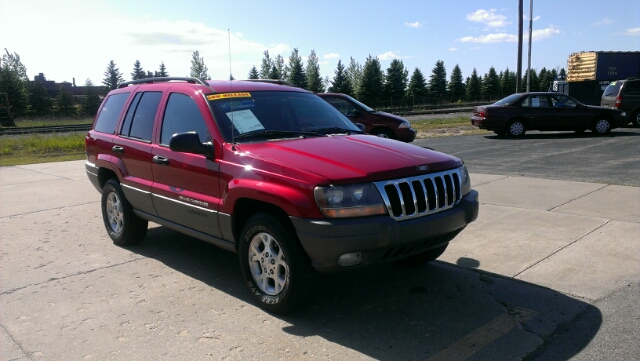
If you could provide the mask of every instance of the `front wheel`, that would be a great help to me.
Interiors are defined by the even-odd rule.
[[[395,139],[395,137],[392,131],[384,128],[380,128],[372,130],[371,134],[376,136],[384,138]]]
[[[592,129],[593,132],[599,135],[608,134],[611,130],[611,124],[609,120],[600,118],[594,122]]]
[[[315,278],[316,274],[312,267],[309,259],[293,233],[274,217],[266,214],[256,214],[249,219],[243,228],[239,246],[239,254],[241,270],[246,284],[252,296],[265,310],[279,314],[283,314],[288,312],[312,294],[316,286]]]
[[[632,116],[631,121],[632,125],[636,127],[640,127],[640,110],[637,110]]]
[[[107,231],[114,244],[123,246],[137,243],[145,238],[148,226],[148,222],[140,218],[135,215],[131,206],[125,197],[119,184],[114,180],[108,180],[102,189],[101,206],[104,224]]]

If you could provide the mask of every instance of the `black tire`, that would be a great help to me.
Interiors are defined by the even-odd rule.
[[[122,246],[134,244],[143,240],[146,235],[148,226],[148,222],[140,218],[135,215],[118,182],[114,180],[108,180],[102,189],[101,206],[104,224],[107,231],[114,244]]]
[[[433,249],[420,253],[398,261],[398,264],[405,266],[410,266],[421,265],[435,260],[443,254],[448,247],[449,243],[445,243],[445,244]]]
[[[610,120],[606,118],[598,117],[593,123],[592,128],[591,130],[595,133],[599,135],[603,135],[609,133],[611,130],[611,122]]]
[[[518,119],[517,119],[508,123],[508,124],[506,128],[506,134],[511,137],[523,137],[526,132],[526,127],[523,121]]]
[[[631,124],[636,127],[640,127],[640,110],[638,110],[634,112],[631,117]]]
[[[377,128],[373,130],[372,130],[371,134],[376,136],[384,138],[395,139],[395,135],[390,129],[382,128]]]
[[[282,223],[272,216],[265,214],[256,214],[249,219],[244,226],[241,234],[239,246],[239,255],[241,270],[246,284],[252,296],[262,308],[270,312],[281,314],[287,313],[313,294],[317,285],[317,275],[308,257],[293,232],[288,230]]]

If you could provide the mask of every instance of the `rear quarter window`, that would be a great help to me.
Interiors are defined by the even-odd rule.
[[[622,84],[621,82],[612,82],[605,90],[603,94],[603,96],[617,96],[617,95]]]
[[[131,93],[118,93],[110,96],[106,99],[94,126],[94,130],[103,133],[113,134],[123,108],[130,94]]]

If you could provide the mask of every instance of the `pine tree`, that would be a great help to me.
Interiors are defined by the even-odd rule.
[[[264,56],[261,63],[260,76],[261,79],[270,79],[270,75],[272,71],[273,66],[273,62],[270,57],[269,52],[270,51],[266,50],[263,52]]]
[[[328,89],[329,92],[337,93],[341,93],[349,95],[353,95],[353,91],[350,80],[347,76],[345,69],[340,60],[339,59],[336,69],[334,73],[335,75],[333,81],[330,83],[332,84]]]
[[[281,79],[281,75],[278,69],[274,63],[268,76],[268,79],[271,79],[276,80]]]
[[[90,116],[95,116],[99,107],[101,103],[99,96],[93,88],[94,84],[91,80],[87,78],[85,82],[86,91],[84,100],[82,104],[82,114]]]
[[[312,50],[308,58],[306,70],[306,89],[312,92],[317,93],[321,93],[325,91],[325,90],[322,78],[320,74],[320,69],[319,60],[314,50]]]
[[[302,88],[306,88],[306,80],[304,68],[302,61],[297,48],[294,48],[289,58],[288,77],[288,81],[293,85]]]
[[[103,86],[104,85],[110,90],[116,89],[124,80],[122,75],[113,60],[110,60],[109,65],[108,63],[107,68],[104,73],[105,77],[102,82]]]
[[[530,75],[531,73],[530,80],[530,84],[529,91],[531,92],[535,92],[539,91],[539,79],[537,73],[535,69],[530,69]],[[529,70],[526,70],[524,74],[522,80],[523,87],[526,91],[527,77]]]
[[[384,93],[385,101],[390,101],[389,106],[396,106],[401,105],[404,98],[407,87],[408,79],[408,71],[406,70],[402,61],[397,59],[393,59],[390,64],[385,77],[384,88]]]
[[[456,102],[464,100],[464,86],[462,73],[460,68],[458,64],[456,64],[451,74],[450,80],[448,86],[448,93],[450,97],[451,102]]]
[[[429,92],[432,102],[441,102],[446,95],[447,84],[446,75],[446,71],[443,60],[438,60],[435,66],[432,71],[429,81]]]
[[[359,92],[363,74],[363,70],[362,66],[351,57],[350,58],[350,62],[346,69],[346,75],[351,85],[352,89],[352,95],[357,95]]]
[[[141,66],[140,60],[136,60],[134,63],[133,71],[131,72],[132,80],[136,80],[145,78],[146,76],[145,72]]]
[[[362,79],[357,97],[362,102],[372,107],[377,107],[379,99],[382,95],[383,87],[383,75],[380,63],[378,58],[369,55],[366,60],[363,68]]]
[[[500,78],[501,94],[502,98],[507,96],[515,93],[516,83],[516,74],[507,68],[502,74]]]
[[[277,69],[279,75],[279,79],[283,79],[281,80],[287,79],[287,67],[285,66],[284,59],[280,54],[278,54],[273,62],[273,64]]]
[[[467,101],[475,102],[481,99],[481,91],[482,83],[479,77],[475,68],[474,68],[471,75],[470,79],[469,79],[466,93],[466,97]]]
[[[166,67],[163,60],[159,66],[159,70],[156,74],[157,77],[168,77],[169,75],[166,69]]]
[[[72,117],[76,115],[76,111],[75,102],[73,97],[71,93],[65,87],[61,87],[60,90],[57,101],[58,107],[57,114],[63,116]]]
[[[259,79],[259,74],[254,64],[250,70],[248,74],[248,79]]]
[[[497,100],[501,96],[500,85],[500,80],[496,71],[492,65],[489,70],[488,74],[486,74],[481,88],[482,92],[483,99],[492,100]]]
[[[6,54],[3,54],[0,60],[0,92],[7,93],[11,114],[18,116],[25,116],[27,112],[29,95],[28,88],[29,81],[26,72],[26,68],[22,63],[18,54],[16,53],[11,54],[5,49]]]
[[[204,58],[200,56],[199,51],[195,50],[192,54],[190,76],[204,80],[210,80],[208,73],[208,69],[204,62]]]
[[[408,87],[408,96],[412,98],[413,104],[426,104],[427,100],[428,91],[425,77],[419,68],[415,68],[410,80]]]
[[[30,89],[29,100],[31,107],[32,114],[36,116],[46,116],[50,115],[53,107],[52,100],[44,86],[38,82],[34,82]]]

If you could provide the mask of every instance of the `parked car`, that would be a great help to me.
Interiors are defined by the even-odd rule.
[[[603,93],[601,101],[601,106],[618,109],[626,112],[629,117],[630,122],[636,127],[640,127],[640,78],[630,78],[630,79],[614,81],[610,83]]]
[[[561,93],[547,92],[538,92],[534,93],[520,93],[511,95],[490,105],[478,106],[474,108],[474,112],[470,123],[482,129],[492,130],[498,135],[506,135],[514,137],[523,136],[527,130],[554,131],[573,131],[580,133],[588,129],[597,134],[607,134],[613,129],[627,124],[626,114],[619,110],[602,107],[585,105],[571,97]]]
[[[411,126],[409,121],[405,119],[395,115],[375,110],[348,95],[339,93],[318,93],[317,95],[325,100],[353,122],[364,124],[366,133],[382,137],[399,140],[405,142],[412,142],[416,136],[416,131]]]
[[[206,81],[194,78],[149,78],[124,83],[107,95],[85,140],[87,176],[101,195],[103,223],[113,243],[124,246],[139,242],[146,237],[148,220],[239,254],[240,268],[250,294],[261,307],[274,313],[285,313],[314,294],[317,272],[336,272],[391,261],[429,262],[440,256],[455,237],[479,215],[478,193],[472,189],[468,172],[461,159],[425,148],[365,134],[335,109],[314,94],[300,88],[262,82],[238,81]]]

